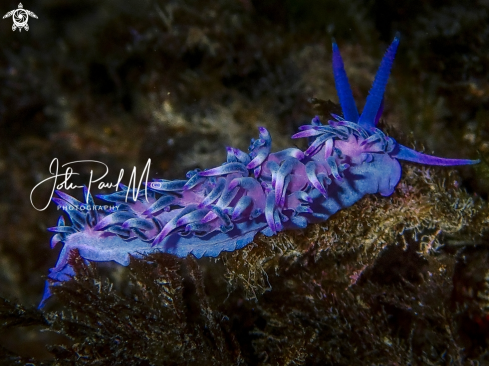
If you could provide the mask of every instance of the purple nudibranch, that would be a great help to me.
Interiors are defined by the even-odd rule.
[[[62,192],[56,192],[59,198],[52,198],[56,204],[63,207],[71,222],[67,224],[62,216],[56,226],[48,229],[56,233],[51,240],[51,248],[60,242],[64,244],[55,267],[50,270],[43,297],[39,307],[43,307],[46,301],[51,295],[50,286],[69,279],[74,273],[68,261],[70,251],[77,249],[85,261],[114,261],[124,266],[129,264],[130,256],[140,257],[157,252],[171,253],[181,258],[191,254],[198,258],[205,256],[217,257],[222,251],[234,251],[242,248],[251,242],[258,232],[270,237],[283,230],[304,228],[310,223],[325,221],[339,210],[350,206],[367,194],[379,193],[385,197],[392,194],[401,177],[400,160],[442,166],[477,164],[479,160],[447,159],[422,154],[399,144],[376,127],[383,108],[383,96],[399,41],[397,35],[383,58],[361,115],[358,113],[337,44],[333,40],[333,73],[343,117],[336,115],[324,126],[316,115],[310,125],[303,125],[292,138],[309,137],[309,147],[304,151],[294,148],[271,153],[272,138],[266,128],[260,126],[258,139],[252,139],[248,153],[227,147],[227,162],[218,167],[204,171],[196,170],[187,173],[187,180],[156,180],[148,185],[147,201],[143,190],[139,191],[137,200],[125,202],[128,187],[121,186],[121,191],[98,197],[105,201],[121,205],[117,212],[88,210],[95,205],[92,197],[86,194],[87,202],[83,203]]]

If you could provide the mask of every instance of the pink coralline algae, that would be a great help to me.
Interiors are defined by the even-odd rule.
[[[447,159],[422,154],[399,144],[376,127],[383,110],[383,96],[399,41],[397,36],[385,53],[361,115],[356,107],[337,44],[333,41],[333,72],[343,116],[333,115],[325,126],[316,115],[310,125],[305,125],[291,138],[309,138],[309,147],[304,151],[294,148],[271,153],[272,138],[266,128],[260,126],[258,139],[252,139],[248,153],[232,148],[227,148],[227,160],[221,166],[203,171],[197,169],[187,173],[187,180],[156,180],[147,185],[147,195],[144,190],[136,192],[122,185],[121,191],[97,197],[120,207],[117,211],[102,211],[92,210],[95,204],[91,196],[86,192],[86,203],[81,202],[62,192],[53,201],[64,209],[70,220],[69,225],[62,216],[56,226],[48,229],[56,233],[51,240],[51,248],[60,242],[64,244],[55,267],[50,271],[40,308],[51,295],[50,286],[69,279],[74,274],[68,260],[70,251],[77,249],[81,257],[88,261],[114,261],[125,266],[129,264],[130,256],[140,257],[157,252],[170,253],[182,258],[192,253],[195,257],[217,256],[223,251],[234,251],[242,248],[251,242],[258,232],[270,236],[284,230],[305,228],[309,223],[322,222],[341,209],[352,205],[366,194],[380,193],[384,197],[392,194],[401,177],[401,167],[399,160],[441,166],[476,164],[477,160]],[[136,200],[126,202],[126,194],[138,196]]]

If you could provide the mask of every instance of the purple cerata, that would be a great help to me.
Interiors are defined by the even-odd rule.
[[[248,153],[228,147],[226,162],[214,169],[189,171],[185,180],[155,180],[147,185],[147,196],[144,191],[134,192],[121,184],[121,190],[111,194],[97,196],[105,201],[120,205],[117,211],[103,211],[89,210],[95,203],[88,193],[85,204],[58,190],[53,201],[64,209],[72,224],[67,224],[61,216],[56,227],[47,229],[56,233],[51,240],[52,249],[59,241],[64,244],[55,267],[50,269],[40,308],[51,295],[50,287],[73,276],[74,272],[68,260],[70,251],[77,249],[81,257],[87,261],[114,261],[124,266],[129,264],[130,256],[140,257],[157,252],[171,253],[181,258],[191,254],[198,258],[205,256],[215,257],[224,251],[235,251],[249,244],[258,232],[270,237],[283,230],[305,228],[309,223],[322,222],[341,209],[352,205],[366,194],[392,195],[401,177],[400,159],[423,164],[446,166],[476,164],[479,160],[447,159],[422,154],[400,144],[376,127],[383,110],[383,97],[399,41],[397,35],[383,57],[361,116],[356,107],[337,44],[333,41],[333,73],[343,116],[336,115],[324,126],[316,115],[310,125],[301,126],[293,138],[309,138],[309,147],[304,151],[294,148],[271,153],[272,138],[266,128],[260,126],[258,139],[252,139]],[[136,201],[126,201],[127,193],[139,195]]]

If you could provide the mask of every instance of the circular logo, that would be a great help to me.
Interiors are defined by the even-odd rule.
[[[27,32],[29,29],[28,22],[29,16],[34,17],[32,18],[37,18],[36,14],[31,11],[24,9],[22,3],[19,3],[18,8],[11,11],[4,15],[3,19],[10,17],[12,17],[13,23],[12,29],[14,32],[17,28],[20,32],[24,28]]]
[[[18,27],[18,28],[22,28],[27,25],[28,19],[28,13],[23,9],[16,9],[13,14],[12,18],[13,18],[14,25]]]

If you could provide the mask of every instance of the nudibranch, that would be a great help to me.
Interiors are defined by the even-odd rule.
[[[252,139],[248,154],[236,148],[227,147],[227,160],[221,166],[206,170],[198,169],[188,172],[185,180],[155,180],[139,191],[121,185],[121,191],[97,197],[118,206],[118,210],[97,211],[92,196],[85,191],[85,204],[59,190],[53,201],[64,210],[71,222],[67,223],[63,217],[49,230],[56,233],[51,240],[52,249],[59,242],[63,243],[56,266],[50,270],[40,308],[51,295],[50,286],[69,279],[74,274],[68,260],[70,251],[76,249],[85,261],[113,261],[125,266],[129,264],[130,256],[140,257],[157,252],[171,253],[181,258],[191,254],[198,258],[205,256],[217,257],[222,251],[235,251],[249,244],[258,232],[270,236],[284,230],[305,228],[309,223],[322,222],[341,209],[352,205],[366,194],[391,195],[401,178],[401,160],[424,164],[445,166],[475,164],[478,160],[446,159],[422,154],[400,144],[376,127],[383,110],[383,96],[399,42],[397,35],[384,55],[361,115],[357,109],[337,44],[333,41],[332,60],[335,83],[343,116],[333,115],[325,126],[316,115],[310,125],[305,125],[291,138],[309,138],[309,147],[304,151],[293,147],[277,152],[271,152],[272,139],[266,128],[260,126],[258,139]],[[133,193],[137,200],[131,200]]]

